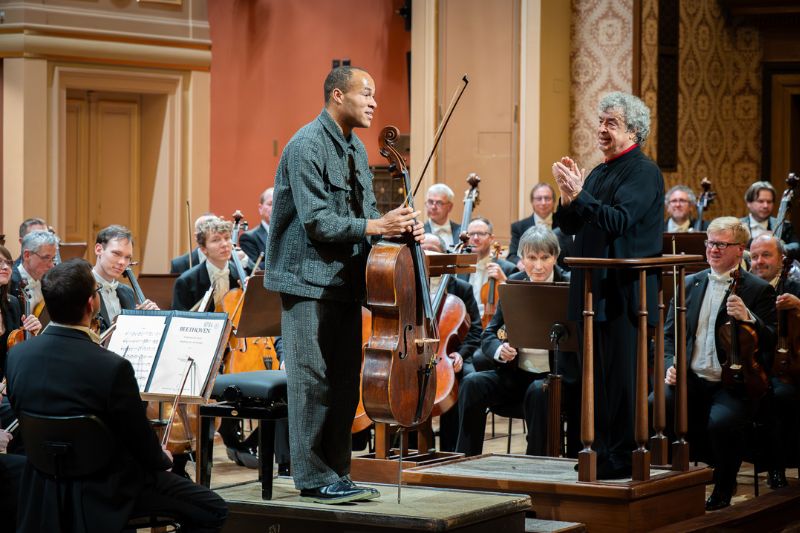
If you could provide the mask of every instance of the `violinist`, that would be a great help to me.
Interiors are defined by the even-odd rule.
[[[58,247],[58,237],[49,231],[33,231],[25,236],[22,241],[22,261],[13,271],[9,289],[11,294],[19,298],[21,293],[21,281],[26,280],[26,291],[31,297],[29,301],[32,309],[40,309],[43,298],[41,288],[41,280],[44,274],[54,266]]]
[[[106,330],[123,309],[159,310],[159,306],[148,299],[137,306],[133,290],[119,281],[125,270],[131,263],[133,255],[133,238],[129,228],[117,225],[112,225],[103,229],[97,234],[95,247],[96,261],[93,271],[93,275],[100,286],[101,307],[99,315],[101,323],[99,334]]]
[[[730,294],[731,272],[738,268],[749,236],[747,225],[734,217],[722,217],[712,220],[707,229],[706,258],[711,268],[686,277],[686,351],[688,363],[687,386],[689,420],[687,440],[691,442],[696,456],[714,466],[714,489],[706,504],[706,510],[715,510],[728,506],[736,488],[736,477],[742,460],[745,432],[754,407],[751,399],[721,384],[723,355],[728,347],[723,345],[720,333],[729,317],[752,326],[758,334],[758,351],[755,357],[767,368],[771,368],[772,349],[775,341],[775,292],[770,283],[755,275],[742,271],[738,295]],[[666,406],[668,419],[667,430],[672,432],[676,371],[673,362],[675,350],[674,306],[670,305],[665,327]],[[709,442],[710,450],[702,450],[700,443]]]
[[[292,472],[301,500],[332,504],[376,498],[379,492],[354,484],[350,478],[351,428],[359,398],[359,378],[362,358],[361,309],[366,287],[365,273],[370,239],[378,235],[397,236],[410,231],[421,242],[424,227],[414,219],[420,214],[409,207],[400,207],[379,216],[366,149],[353,129],[370,127],[377,105],[373,78],[363,69],[345,66],[331,70],[324,83],[324,108],[314,120],[299,130],[284,148],[276,173],[274,204],[267,247],[265,287],[282,295],[282,328],[288,384],[289,428]]]
[[[22,222],[19,227],[19,242],[21,247],[23,238],[29,233],[33,231],[48,231],[48,225],[44,219],[37,217],[31,217]],[[15,268],[22,262],[22,252],[20,254],[13,264]]]
[[[458,381],[475,371],[472,359],[473,354],[479,345],[482,332],[481,316],[470,285],[462,280],[450,275],[447,287],[447,293],[455,296],[463,301],[470,319],[470,325],[468,333],[460,345],[447,355],[453,362],[453,368]],[[440,451],[455,451],[456,442],[459,430],[458,405],[456,404],[440,417],[440,443],[439,447]],[[442,238],[427,232],[421,245],[424,250],[445,253],[445,244]],[[434,294],[438,286],[439,278],[431,278],[431,290]]]
[[[438,183],[431,186],[426,193],[426,214],[428,219],[423,226],[426,233],[431,233],[438,236],[443,239],[448,250],[453,248],[454,245],[459,243],[459,237],[462,229],[460,224],[449,219],[449,215],[453,207],[454,193],[450,187],[442,183]]]
[[[483,314],[486,302],[481,299],[481,291],[490,278],[495,280],[496,284],[504,282],[508,276],[515,272],[516,268],[514,264],[501,258],[492,259],[490,252],[494,241],[493,226],[489,220],[482,217],[475,218],[469,223],[467,232],[472,250],[478,257],[478,262],[476,266],[476,272],[469,274],[459,274],[459,278],[468,281],[472,287],[474,295],[479,307],[479,311]]]
[[[696,197],[692,189],[685,185],[676,185],[669,190],[665,196],[665,207],[668,217],[665,224],[665,232],[678,233],[694,231],[695,223],[695,219],[691,219],[696,201]],[[707,228],[708,222],[704,220],[703,225],[703,229]]]
[[[800,425],[800,399],[796,383],[771,376],[770,381],[773,396],[769,397],[769,436],[768,473],[767,484],[775,490],[786,486],[785,467],[794,452],[791,445],[797,434],[797,429]],[[784,256],[784,246],[781,240],[770,234],[763,234],[752,241],[750,250],[751,258],[751,272],[776,287],[780,278]],[[788,276],[784,281],[782,293],[777,295],[776,308],[779,312],[783,310],[800,314],[800,282]],[[797,334],[792,331],[782,333],[792,335]]]
[[[59,513],[60,497],[55,481],[26,464],[21,484],[17,532],[62,531],[60,520],[71,517],[64,529],[71,531],[103,532],[120,531],[133,513],[140,512],[176,516],[185,529],[191,531],[220,531],[227,514],[225,502],[212,491],[167,471],[172,465],[169,455],[164,452],[146,416],[131,362],[96,344],[96,335],[88,328],[100,305],[97,284],[88,263],[80,258],[61,263],[48,272],[42,280],[42,289],[52,321],[43,333],[16,346],[10,351],[7,372],[11,405],[18,416],[25,412],[51,416],[92,414],[100,418],[109,429],[116,444],[114,460],[104,470],[102,476],[74,481],[59,481],[62,490],[81,497],[72,498],[71,513]]]
[[[241,235],[239,243],[242,249],[247,255],[251,263],[255,262],[261,254],[265,253],[267,240],[273,205],[273,196],[274,188],[271,187],[262,192],[259,200],[258,209],[261,220],[257,227],[246,232]],[[263,269],[264,263],[262,259],[262,263],[257,267]]]
[[[465,377],[460,384],[458,405],[461,424],[456,451],[470,456],[482,453],[487,409],[492,406],[519,402],[523,404],[526,424],[528,428],[526,454],[545,455],[547,411],[547,395],[543,387],[550,368],[550,359],[554,355],[546,350],[519,350],[498,338],[498,331],[505,325],[501,301],[493,318],[481,336],[482,352],[492,359],[494,366],[491,370],[476,372]],[[509,279],[541,282],[568,281],[570,276],[557,266],[556,261],[560,251],[557,236],[544,225],[537,225],[527,229],[520,239],[520,249],[525,271],[511,275]],[[565,369],[565,384],[575,383],[577,375],[577,358],[575,353],[562,353],[558,368]]]
[[[37,317],[33,315],[25,316],[20,302],[15,295],[10,294],[9,287],[13,265],[11,254],[5,247],[0,245],[0,314],[2,318],[0,322],[0,381],[5,375],[7,348],[7,340],[10,333],[20,327],[36,335],[41,329],[41,325]]]

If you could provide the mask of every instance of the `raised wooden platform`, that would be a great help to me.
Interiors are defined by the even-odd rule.
[[[398,479],[399,457],[397,449],[392,449],[385,459],[378,458],[375,453],[371,453],[353,457],[351,463],[351,479],[361,482],[396,484]],[[442,452],[420,453],[413,450],[403,455],[403,470],[420,466],[428,466],[440,464],[465,457],[461,453]]]
[[[338,505],[327,505],[301,502],[291,478],[280,477],[274,480],[273,500],[262,500],[260,482],[251,482],[216,488],[216,492],[228,502],[229,514],[223,532],[236,533],[352,532],[397,531],[451,531],[475,533],[490,531],[502,531],[506,533],[523,533],[525,529],[525,512],[530,509],[530,499],[527,495],[478,492],[403,486],[401,503],[397,504],[397,486],[369,484],[381,491],[382,497],[372,501]]]
[[[649,481],[622,480],[590,482],[577,482],[576,460],[518,455],[482,455],[431,466],[421,466],[404,471],[403,478],[408,484],[476,490],[529,494],[537,518],[584,523],[591,533],[607,531],[650,531],[657,527],[705,514],[705,484],[712,479],[712,469],[696,467],[682,473],[652,467]]]

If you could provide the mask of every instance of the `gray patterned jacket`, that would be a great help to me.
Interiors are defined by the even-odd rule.
[[[365,146],[353,132],[348,140],[324,108],[316,119],[299,130],[285,147],[276,173],[273,210],[267,247],[264,284],[267,289],[304,297],[345,301],[363,301],[365,285],[364,275],[369,246],[365,233],[368,218],[379,218]]]

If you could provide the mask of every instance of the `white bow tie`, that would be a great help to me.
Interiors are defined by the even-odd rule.
[[[709,280],[714,282],[727,284],[730,283],[731,279],[730,273],[717,274],[712,271],[708,273]]]
[[[229,276],[229,270],[227,267],[226,269],[217,271],[214,274],[212,280],[212,284],[215,283],[219,280],[227,279]]]
[[[110,293],[115,292],[118,286],[119,282],[116,280],[109,281],[103,280],[99,282],[101,286],[103,291]]]

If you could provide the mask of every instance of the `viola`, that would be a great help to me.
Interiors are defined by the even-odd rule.
[[[482,317],[482,325],[484,330],[495,314],[499,298],[498,284],[496,278],[489,278],[481,289],[481,301],[484,307]],[[490,258],[491,262],[496,262],[499,257],[501,249],[501,244],[495,241],[491,246]]]
[[[9,349],[19,343],[32,337],[34,335],[29,331],[25,330],[23,326],[13,330],[8,334],[7,341],[7,348]],[[29,316],[32,312],[29,295],[26,286],[27,282],[23,279],[20,283],[20,293],[19,297],[22,301],[24,312],[24,316]]]
[[[274,344],[274,340],[270,337],[242,338],[232,335],[229,341],[229,348],[224,361],[224,373],[234,373],[261,370],[277,370],[280,364]],[[232,288],[226,293],[218,311],[227,312],[231,320],[235,331],[238,326],[244,302],[246,288],[249,278],[246,274],[237,253],[238,241],[240,233],[246,226],[242,213],[238,210],[232,216],[234,223],[232,238],[234,249],[231,257],[240,280],[240,287]]]
[[[694,226],[694,231],[699,232],[704,231],[703,226],[703,218],[704,212],[716,197],[716,193],[711,191],[711,183],[706,176],[701,181],[702,194],[698,198],[696,203],[697,215],[697,219]]]
[[[742,323],[730,316],[728,321],[720,330],[720,339],[725,358],[722,364],[722,379],[723,385],[738,392],[743,390],[750,399],[759,399],[766,394],[768,387],[768,380],[765,370],[756,357],[758,349],[758,336],[754,327],[747,323]],[[730,290],[730,294],[737,294],[741,277],[738,267],[732,274],[733,281]]]
[[[436,387],[436,374],[434,370],[439,340],[437,323],[431,299],[426,264],[421,246],[410,234],[395,240],[383,240],[373,246],[369,255],[366,268],[367,304],[372,314],[372,331],[364,355],[362,383],[362,398],[367,414],[373,421],[413,428],[427,420],[433,409]],[[413,191],[405,161],[393,145],[400,133],[394,126],[387,126],[381,132],[379,139],[380,153],[390,161],[389,170],[393,178],[402,180],[406,204],[413,208]]]
[[[772,369],[772,375],[786,384],[800,383],[800,319],[794,310],[779,309],[777,324],[777,341]],[[785,283],[793,264],[790,258],[784,257],[782,271],[776,289],[778,295],[785,293]]]

